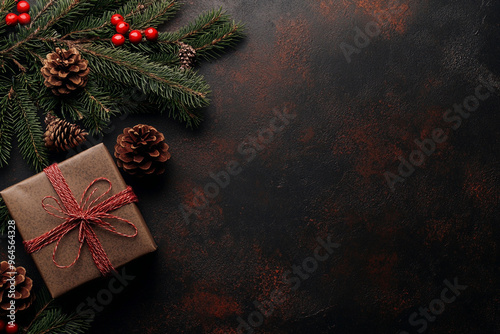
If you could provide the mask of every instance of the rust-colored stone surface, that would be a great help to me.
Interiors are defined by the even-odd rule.
[[[241,333],[300,334],[309,333],[370,334],[442,333],[465,334],[499,333],[498,317],[499,163],[500,152],[498,111],[500,106],[499,4],[492,1],[362,0],[214,1],[187,1],[181,15],[166,30],[197,16],[201,11],[222,5],[235,19],[246,22],[247,38],[232,52],[212,64],[202,63],[201,70],[213,88],[212,104],[200,129],[191,132],[163,115],[132,116],[114,121],[112,131],[103,138],[95,138],[112,150],[116,137],[124,127],[148,123],[164,133],[172,155],[165,175],[150,181],[124,177],[140,197],[139,207],[159,247],[157,253],[127,267],[127,274],[136,277],[106,305],[98,304],[92,333],[185,333],[230,334]],[[61,300],[70,310],[104,295],[108,282],[100,280]],[[17,155],[9,168],[0,171],[0,189],[32,175]],[[20,252],[19,258],[31,273],[37,271],[30,259]],[[218,175],[221,186],[216,186],[211,174]],[[188,210],[197,210],[185,220]],[[1,248],[5,258],[5,241]]]

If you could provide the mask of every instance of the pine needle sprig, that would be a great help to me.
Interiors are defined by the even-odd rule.
[[[12,7],[15,5],[16,1],[17,0],[2,0],[0,3],[0,15],[6,14],[6,13],[10,12]]]
[[[84,107],[81,103],[81,99],[77,96],[70,99],[66,98],[61,99],[58,106],[60,109],[60,113],[64,119],[69,120],[72,122],[79,121],[83,119],[83,111]],[[83,93],[79,93],[80,97]],[[52,110],[51,108],[46,110]]]
[[[178,51],[179,53],[179,45],[175,44],[157,43],[152,44],[146,43],[141,44],[137,45],[129,44],[131,45],[125,45],[126,49],[131,52],[138,52],[144,55],[144,56],[148,56],[151,61],[165,65],[173,66],[177,66],[179,62]]]
[[[116,114],[114,107],[115,106],[109,93],[94,85],[88,85],[83,91],[82,97],[80,100],[83,106],[84,113],[83,116],[83,123],[85,128],[93,135],[100,133],[107,128],[111,117]]]
[[[170,19],[177,13],[180,8],[180,6],[178,2],[174,0],[166,1],[156,1],[152,0],[144,2],[145,1],[138,1],[138,9],[134,15],[126,14],[124,16],[130,15],[130,24],[136,29],[145,29],[152,26],[158,26]]]
[[[243,37],[243,25],[238,24],[234,23],[227,23],[218,27],[208,32],[199,38],[197,39],[190,38],[186,41],[195,48],[197,52],[197,55],[207,60],[214,59],[221,56],[224,51],[229,47],[234,47],[239,40]]]
[[[185,39],[196,35],[197,34],[202,33],[211,27],[220,24],[220,22],[224,22],[228,17],[221,9],[206,12],[199,16],[195,21],[180,29],[176,32],[171,32],[161,33],[159,37],[159,42],[164,43],[177,43]]]
[[[57,0],[57,6],[50,6],[48,10],[41,17],[40,21],[38,25],[36,23],[30,27],[31,29],[36,28],[40,28],[42,32],[50,28],[55,27],[61,28],[67,25],[71,25],[74,21],[76,19],[85,15],[92,6],[92,1],[86,0]]]
[[[0,196],[0,235],[5,235],[7,231],[8,222],[11,218],[8,210],[2,198]]]
[[[28,326],[26,330],[26,334],[82,334],[88,331],[91,326],[92,319],[76,313],[68,314],[64,313],[62,309],[50,296],[47,289],[45,287],[36,292],[36,298],[34,307],[37,312],[33,320]]]
[[[34,4],[31,7],[31,13],[32,19],[30,24],[29,27],[30,28],[37,22],[40,17],[56,3],[56,0],[44,0],[42,1],[38,1]]]
[[[114,31],[110,21],[111,16],[116,13],[123,15],[126,20],[136,29],[144,29],[151,26],[156,26],[168,20],[174,16],[180,8],[179,2],[173,0],[160,2],[153,0],[146,1],[134,0],[127,3],[117,10],[105,12],[99,18],[93,10],[91,15],[87,16],[75,23],[70,27],[66,29],[63,33],[62,39],[75,39],[93,37],[91,36],[105,38],[106,35],[109,43],[109,35]]]
[[[161,33],[159,37],[160,44],[177,44],[183,42],[192,46],[196,49],[197,55],[207,60],[211,60],[220,56],[227,48],[235,46],[237,42],[244,37],[244,26],[240,23],[236,23],[221,9],[207,12],[201,15],[192,23],[176,32]]]

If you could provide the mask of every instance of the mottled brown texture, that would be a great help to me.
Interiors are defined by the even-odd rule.
[[[0,193],[9,209],[23,240],[30,240],[41,235],[62,223],[62,220],[47,214],[42,207],[42,199],[47,196],[58,196],[44,173],[40,173],[5,190]],[[127,187],[106,147],[101,144],[59,164],[61,170],[77,201],[81,198],[83,192],[90,183],[97,178],[102,177],[108,178],[113,186],[109,196],[114,195]],[[117,216],[129,220],[138,228],[138,235],[134,238],[121,237],[98,228],[95,231],[113,266],[117,268],[141,256],[154,251],[157,247],[140,212],[135,204],[129,204],[113,212]],[[100,272],[96,267],[86,246],[83,248],[80,258],[74,266],[65,269],[59,268],[53,263],[52,256],[55,244],[50,244],[32,255],[35,262],[52,296],[57,297],[79,286],[100,276]],[[63,265],[70,264],[74,259],[78,251],[78,230],[76,229],[65,236],[60,243],[57,254],[57,262]],[[113,223],[119,231],[126,233],[133,233],[133,229],[115,220]],[[97,184],[100,194],[107,190],[107,184]]]

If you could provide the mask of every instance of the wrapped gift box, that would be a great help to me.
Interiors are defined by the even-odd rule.
[[[21,236],[25,241],[39,237],[65,221],[50,215],[42,208],[42,200],[48,196],[58,197],[52,185],[46,175],[42,172],[5,190],[0,193],[6,204]],[[59,164],[60,169],[78,203],[83,193],[93,180],[103,177],[109,179],[112,184],[112,189],[106,198],[126,189],[126,185],[113,159],[104,145],[100,144],[77,155]],[[117,268],[148,253],[155,251],[157,247],[151,234],[136,204],[127,204],[111,213],[115,216],[128,220],[136,226],[138,233],[135,237],[129,238],[114,234],[99,227],[92,228],[96,234],[113,266]],[[53,261],[53,253],[56,243],[52,243],[32,254],[34,260],[51,294],[55,298],[85,283],[102,276],[94,263],[86,243],[83,246],[79,260],[70,268],[58,268]],[[72,263],[76,257],[79,248],[78,235],[78,227],[63,237],[59,245],[56,255],[57,262],[63,266]],[[127,224],[116,220],[109,220],[121,233],[132,234],[136,231]],[[104,182],[95,186],[100,189],[99,194],[104,193],[108,188],[108,184]]]

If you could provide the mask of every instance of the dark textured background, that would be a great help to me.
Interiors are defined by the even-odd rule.
[[[500,102],[498,89],[455,131],[441,118],[448,108],[474,93],[481,76],[500,83],[498,37],[499,2],[484,0],[404,0],[392,6],[381,0],[290,0],[284,1],[204,0],[196,2],[187,1],[178,18],[164,29],[172,29],[208,9],[221,6],[237,20],[247,23],[247,39],[235,50],[213,64],[201,63],[201,71],[213,88],[212,103],[201,128],[193,132],[163,116],[136,116],[114,121],[114,130],[103,139],[110,151],[122,128],[145,122],[164,132],[173,154],[165,177],[147,182],[126,178],[140,197],[140,207],[159,246],[158,252],[127,267],[137,278],[98,315],[91,333],[237,333],[238,316],[246,320],[255,309],[253,300],[266,301],[277,287],[285,291],[286,300],[254,331],[262,333],[400,333],[403,329],[413,334],[421,327],[408,324],[410,315],[440,297],[446,279],[468,286],[425,330],[429,333],[500,333],[498,273],[499,136],[498,113]],[[237,146],[269,125],[274,111],[285,109],[298,116],[232,178],[230,184],[187,224],[178,207],[183,203],[193,203],[193,188],[203,188],[210,180],[210,173],[224,170],[231,160],[245,162]],[[417,148],[413,140],[428,138],[435,127],[444,129],[448,139],[404,182],[391,192],[384,178],[385,171],[397,172],[400,156],[406,157]],[[295,290],[282,279],[282,274],[313,254],[318,239],[329,236],[342,245]],[[376,11],[389,8],[397,10],[378,36],[348,63],[340,48],[342,42],[353,45],[354,27],[364,28]],[[16,154],[10,166],[0,172],[0,188],[10,186],[32,174]],[[61,300],[70,310],[107,284],[102,281],[85,287]],[[18,258],[37,280],[36,270],[30,259],[19,250]],[[1,252],[5,259],[5,240]]]

